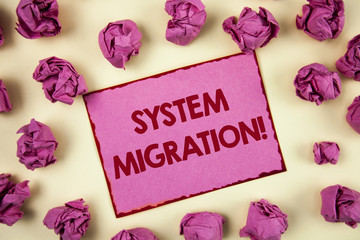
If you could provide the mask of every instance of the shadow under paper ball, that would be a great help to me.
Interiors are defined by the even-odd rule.
[[[64,125],[59,122],[55,121],[49,121],[45,123],[51,130],[55,138],[58,143],[58,145],[55,151],[54,150],[54,155],[58,161],[53,164],[48,167],[62,165],[67,158],[67,154],[69,150],[69,136],[66,136],[65,130],[64,132],[63,130],[63,126]],[[64,103],[59,103],[62,104]]]
[[[31,196],[25,200],[22,206],[21,207],[21,211],[24,213],[22,219],[18,220],[21,221],[28,222],[33,221],[34,217],[36,212],[33,206],[33,201],[41,194],[39,185],[37,183],[30,180],[29,183],[30,192]],[[20,179],[16,178],[16,181],[13,182],[18,183],[19,183],[26,180],[27,179]]]
[[[88,203],[85,199],[85,205],[88,205],[89,207],[90,216],[91,218],[89,222],[89,226],[85,234],[82,239],[86,240],[87,239],[94,239],[94,236],[96,236],[97,229],[99,225],[102,225],[96,220],[98,219],[95,213],[95,210],[92,209],[92,205],[89,201]]]
[[[12,43],[13,45],[13,35],[15,31],[16,33],[15,26],[15,21],[16,23],[17,19],[11,19],[11,14],[0,6],[0,25],[3,29],[4,41],[4,43],[1,47],[0,45],[0,50],[5,47],[10,46]]]
[[[230,235],[231,230],[230,232],[230,230],[229,217],[224,215],[225,214],[221,214],[225,220],[224,224],[223,225],[223,237],[225,237],[225,238],[229,235]]]
[[[60,22],[61,26],[61,30],[59,34],[61,36],[69,34],[69,33],[74,31],[74,27],[75,28],[79,25],[74,20],[73,16],[76,16],[76,11],[77,9],[73,7],[71,1],[67,2],[61,1],[63,2],[58,2],[59,6],[59,13],[58,18]]]
[[[19,111],[24,104],[23,100],[23,96],[21,86],[23,86],[13,79],[5,78],[7,79],[2,79],[5,85],[13,108],[10,112]]]

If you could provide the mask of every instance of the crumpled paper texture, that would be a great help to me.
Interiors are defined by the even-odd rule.
[[[5,85],[1,79],[0,80],[0,112],[10,112],[8,111],[12,110],[12,104],[11,104],[9,96]]]
[[[360,34],[359,34],[349,41],[347,48],[347,51],[344,56],[337,60],[336,65],[336,67],[340,73],[347,77],[355,79],[356,81],[360,81]]]
[[[302,29],[306,34],[319,41],[323,41],[327,39],[333,39],[337,38],[342,31],[345,23],[344,6],[343,0],[308,0],[309,4],[303,5],[303,17],[297,16],[296,19],[296,25],[298,29]]]
[[[245,227],[240,230],[240,237],[250,237],[251,240],[281,240],[281,234],[285,232],[288,226],[287,215],[280,210],[276,205],[270,204],[266,199],[262,199],[258,202],[251,202],[248,212],[247,222]]]
[[[346,119],[349,124],[354,130],[360,134],[360,96],[359,96],[355,98],[352,103],[348,108],[348,113],[347,111]]]
[[[231,35],[232,38],[237,44],[243,53],[250,53],[259,47],[263,47],[267,45],[271,39],[276,37],[278,33],[280,28],[278,23],[272,14],[267,10],[265,8],[259,7],[259,13],[257,13],[250,8],[246,6],[242,11],[237,22],[235,17],[230,17],[226,19],[223,23],[223,30]]]
[[[77,199],[66,203],[65,206],[57,207],[49,210],[44,219],[43,223],[46,227],[50,229],[54,229],[55,233],[60,235],[60,240],[80,240],[85,233],[89,225],[90,218],[90,214],[88,210],[88,205],[83,205],[85,200],[81,199]]]
[[[34,39],[42,37],[49,37],[57,35],[61,29],[61,25],[58,19],[58,14],[59,10],[57,0],[20,0],[18,5],[16,11],[18,18],[19,23],[16,24],[17,26],[16,30],[24,37],[28,39]]]
[[[19,129],[16,133],[24,133],[17,142],[17,156],[19,157],[19,161],[25,165],[28,169],[33,170],[37,168],[45,167],[56,162],[57,160],[54,155],[54,151],[56,150],[58,144],[49,127],[39,122],[32,118],[30,124],[24,126]]]
[[[3,45],[4,41],[3,29],[0,25],[0,46]]]
[[[36,68],[33,74],[33,78],[37,81],[42,83],[44,92],[47,99],[54,103],[58,101],[71,105],[77,95],[81,95],[87,92],[87,88],[86,83],[82,75],[79,75],[71,63],[63,59],[58,58],[53,56],[39,61],[39,64]]]
[[[333,185],[335,186],[330,186],[322,190],[321,195],[322,201],[321,214],[327,222],[344,222],[349,226],[353,228],[357,228],[357,223],[360,223],[360,193],[352,189],[339,185]]]
[[[340,149],[337,143],[334,142],[324,141],[325,142],[315,143],[313,147],[314,159],[315,162],[320,165],[328,163],[330,163],[334,165],[338,162],[338,160],[340,153]]]
[[[28,184],[29,181],[25,181],[16,184],[8,179],[12,176],[9,174],[0,174],[0,223],[6,224],[9,226],[11,226],[23,217],[23,213],[20,209],[26,199],[31,196],[30,191]]]
[[[296,90],[296,95],[302,99],[312,102],[316,102],[316,105],[320,105],[324,101],[338,97],[341,91],[341,80],[339,76],[336,72],[331,72],[323,65],[318,63],[315,63],[305,66],[299,70],[297,75],[295,78],[294,83]]]
[[[167,0],[165,4],[165,11],[174,18],[168,21],[166,32],[166,39],[171,42],[178,45],[184,46],[188,44],[194,40],[199,34],[203,25],[204,25],[207,17],[204,4],[199,0]]]
[[[214,240],[221,240],[223,236],[223,226],[225,219],[221,215],[217,213],[205,212],[200,212],[196,213],[189,213],[185,215],[181,221],[180,226],[180,234],[184,236],[186,240],[205,240],[209,239]]]
[[[158,238],[149,230],[145,228],[133,228],[135,229],[123,230],[121,231],[113,237],[112,236],[111,240],[158,240]]]
[[[142,44],[141,41],[142,35],[137,26],[136,23],[127,19],[123,20],[109,23],[105,28],[100,31],[98,39],[100,48],[104,56],[114,67],[119,68],[124,68],[126,62],[130,60],[131,56],[137,55],[139,54],[139,50]]]

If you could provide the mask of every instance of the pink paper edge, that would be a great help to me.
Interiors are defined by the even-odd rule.
[[[147,205],[138,209],[134,209],[128,212],[124,212],[116,213],[116,207],[113,196],[110,186],[110,182],[104,168],[104,161],[101,153],[99,141],[95,133],[95,125],[91,119],[86,99],[87,95],[95,93],[99,93],[106,90],[124,87],[131,84],[151,78],[158,78],[165,75],[175,72],[179,70],[184,70],[204,64],[211,62],[219,61],[233,57],[239,55],[245,55],[244,53],[240,53],[234,54],[228,56],[222,57],[199,63],[190,65],[150,76],[139,79],[129,82],[93,91],[82,95],[84,100],[90,123],[100,159],[105,177],[107,185],[109,191],[111,196],[111,200],[114,211],[116,218],[118,218],[126,216],[140,212],[158,207],[164,205],[182,200],[203,194],[232,186],[246,182],[258,179],[280,173],[286,171],[286,167],[280,146],[275,129],[268,101],[263,82],[257,57],[254,50],[253,56],[258,67],[258,73],[260,78],[261,84],[262,92],[266,99],[266,110],[271,123],[271,126],[274,132],[274,138],[278,144],[278,152],[281,158],[281,169],[268,172],[263,172],[258,175],[258,177],[252,178],[248,178],[244,180],[240,180],[236,182],[223,186],[219,188],[214,188],[210,190],[201,192],[187,196],[183,196],[173,199],[162,202],[155,205]]]

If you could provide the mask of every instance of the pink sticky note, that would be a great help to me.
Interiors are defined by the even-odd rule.
[[[257,62],[254,54],[238,54],[182,68],[128,83],[100,90],[84,95],[89,117],[116,215],[120,217],[225,187],[281,172],[286,170],[272,120]]]

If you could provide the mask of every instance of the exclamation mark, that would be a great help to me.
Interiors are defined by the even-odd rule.
[[[260,117],[257,117],[257,119],[260,130],[262,134],[262,139],[266,140],[267,138],[267,136],[265,126],[263,121],[262,116],[258,116]]]

